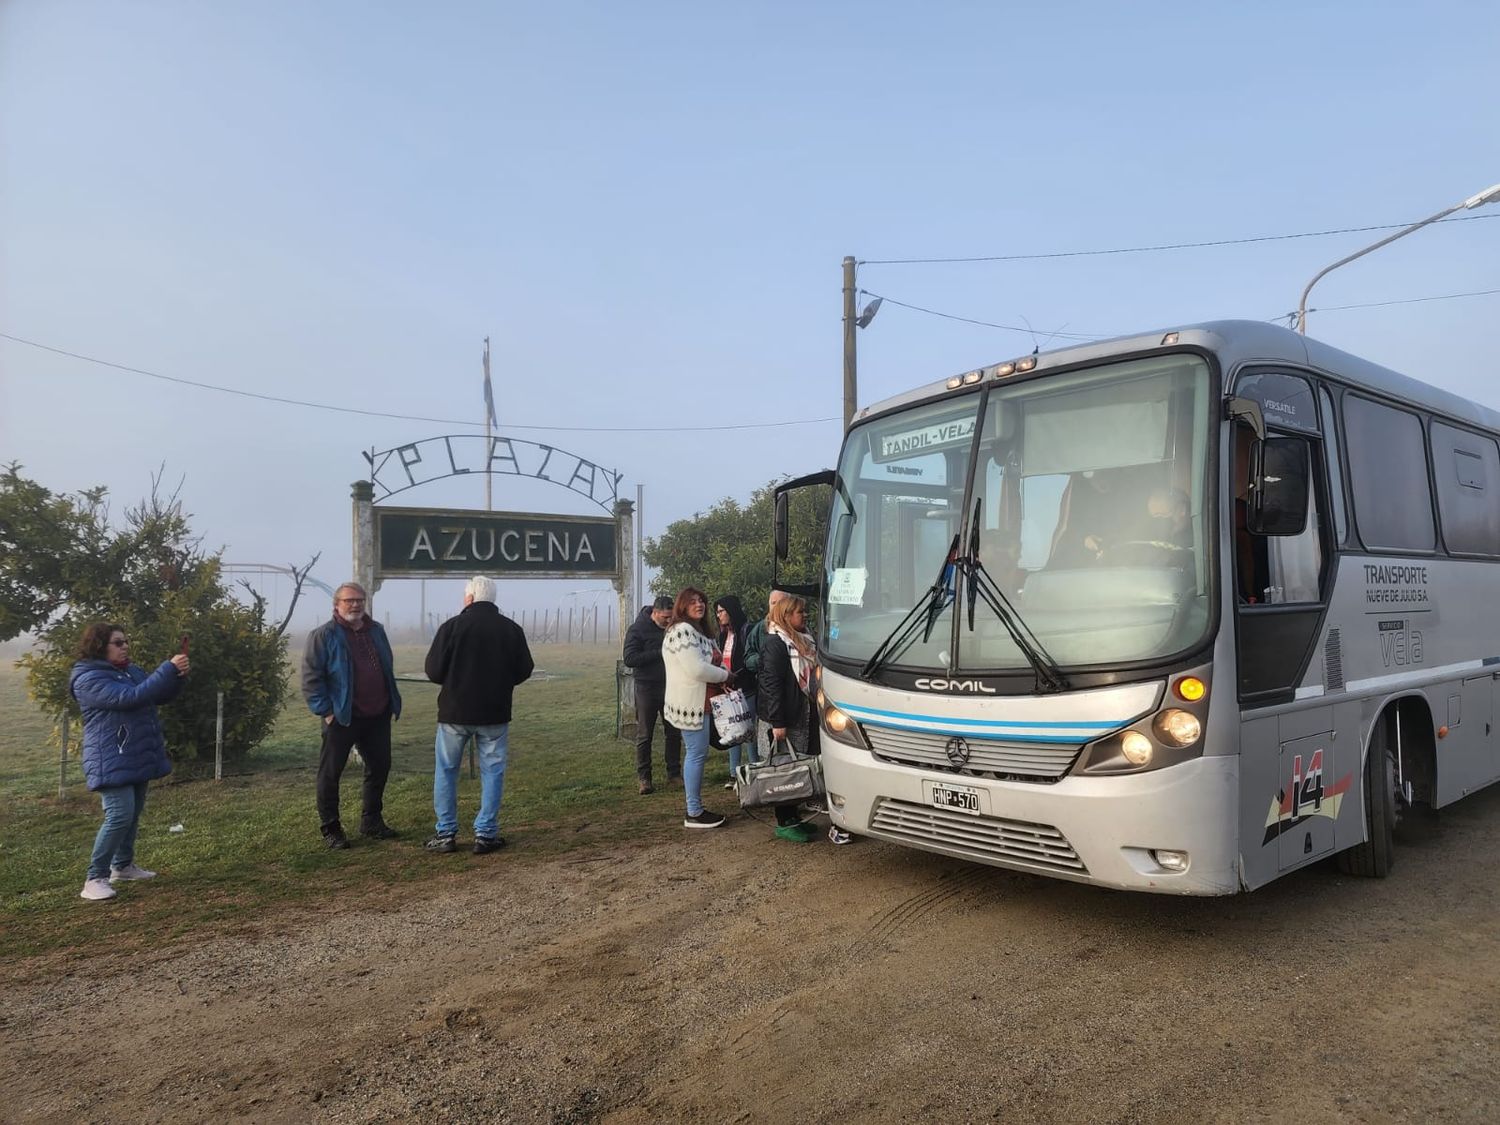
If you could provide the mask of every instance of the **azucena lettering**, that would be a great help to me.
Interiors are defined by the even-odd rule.
[[[494,528],[439,526],[433,529],[424,525],[417,528],[407,559],[408,563],[429,562],[488,562],[498,558],[506,562],[569,565],[596,562],[596,553],[588,532],[571,533],[528,529],[507,529],[498,531]]]

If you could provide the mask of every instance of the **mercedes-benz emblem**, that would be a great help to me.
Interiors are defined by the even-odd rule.
[[[956,736],[949,739],[945,745],[945,753],[951,764],[957,767],[966,765],[970,757],[971,749],[965,738]]]

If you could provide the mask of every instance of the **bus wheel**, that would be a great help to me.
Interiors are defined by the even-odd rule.
[[[1367,840],[1338,854],[1336,858],[1339,870],[1348,875],[1378,878],[1386,878],[1394,864],[1394,829],[1397,820],[1395,746],[1391,731],[1393,712],[1381,717],[1372,738],[1363,772],[1361,791],[1366,813]]]

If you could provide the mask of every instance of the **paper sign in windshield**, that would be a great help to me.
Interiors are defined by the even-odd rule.
[[[867,568],[839,568],[834,571],[829,590],[828,600],[830,604],[862,606],[867,576]]]

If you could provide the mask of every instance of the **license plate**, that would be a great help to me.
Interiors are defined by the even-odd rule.
[[[980,811],[979,802],[979,790],[973,787],[935,783],[931,787],[931,802],[934,807],[944,809],[951,809],[977,815]]]

